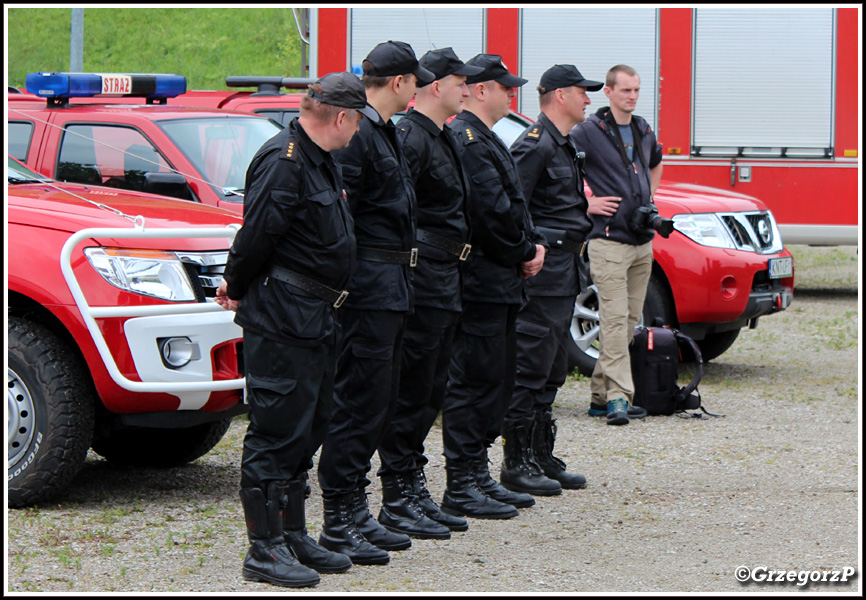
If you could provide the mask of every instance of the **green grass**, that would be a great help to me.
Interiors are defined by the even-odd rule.
[[[233,75],[301,76],[301,45],[291,8],[85,8],[84,16],[83,70],[96,72],[173,73],[187,76],[187,89],[225,89],[225,76]],[[25,74],[42,71],[69,71],[71,8],[9,8],[7,15],[8,41],[8,84],[24,89]]]

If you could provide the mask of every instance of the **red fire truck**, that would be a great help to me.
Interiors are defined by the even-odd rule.
[[[545,69],[557,63],[575,63],[585,76],[601,81],[610,67],[624,62],[641,74],[641,96],[637,112],[652,124],[665,148],[664,178],[668,180],[725,189],[760,198],[776,216],[785,244],[857,244],[859,235],[859,70],[858,27],[861,8],[731,6],[687,8],[619,7],[560,7],[501,8],[459,7],[439,8],[309,8],[309,62],[311,76],[346,70],[359,71],[361,61],[376,43],[391,39],[409,42],[419,56],[431,48],[451,46],[464,61],[480,52],[500,54],[508,67],[529,80],[512,108],[534,119],[539,111],[534,87]],[[590,94],[593,111],[608,104],[602,91]]]

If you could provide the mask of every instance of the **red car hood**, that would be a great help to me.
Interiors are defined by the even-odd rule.
[[[654,200],[662,216],[669,217],[675,214],[686,213],[745,212],[767,210],[766,204],[754,197],[720,189],[691,184],[662,181],[659,186],[655,195]]]
[[[242,223],[242,217],[236,213],[187,201],[169,199],[164,197],[107,188],[52,182],[54,183],[12,184],[7,187],[8,224],[18,224],[64,231],[72,233],[87,228],[115,227],[133,229],[132,217],[143,216],[145,229],[182,228],[219,228]],[[163,240],[136,240],[137,247],[166,246],[185,249],[227,247],[226,241],[209,238],[169,243]],[[125,241],[121,246],[130,245]]]

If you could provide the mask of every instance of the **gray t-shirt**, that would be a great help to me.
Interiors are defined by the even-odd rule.
[[[628,158],[630,162],[634,162],[633,154],[634,146],[634,135],[630,124],[622,125],[618,124],[620,135]]]

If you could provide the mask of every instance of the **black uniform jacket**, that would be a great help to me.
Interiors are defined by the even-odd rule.
[[[448,127],[441,130],[431,119],[419,112],[412,110],[397,124],[398,133],[414,184],[417,204],[417,230],[430,233],[458,244],[466,244],[470,238],[465,207],[469,184],[460,162],[455,138]],[[428,243],[420,241],[416,244],[419,250],[418,266],[414,271],[415,304],[455,311],[461,311],[460,262],[458,257]]]
[[[586,157],[585,167],[586,177],[595,196],[617,196],[623,198],[614,216],[591,215],[593,226],[588,238],[604,238],[632,245],[640,245],[652,240],[653,235],[636,234],[628,227],[632,214],[637,207],[649,204],[652,200],[650,170],[662,161],[662,147],[646,120],[636,115],[632,115],[632,128],[635,139],[634,163],[629,163],[623,157],[617,135],[617,125],[608,107],[604,107],[572,130],[569,135],[578,150],[584,152]]]
[[[591,223],[587,211],[588,204],[585,196],[581,166],[577,151],[567,135],[562,135],[553,123],[545,114],[541,113],[536,123],[525,130],[511,146],[511,152],[517,165],[525,196],[528,200],[533,223],[544,233],[548,230],[555,230],[569,242],[579,248],[591,228]],[[538,275],[527,280],[527,293],[531,295],[564,296],[580,293],[578,265],[578,253],[559,249],[554,239],[547,239],[551,249],[546,258],[542,270]]]
[[[360,122],[360,131],[354,135],[348,147],[334,151],[333,156],[341,166],[348,203],[354,219],[357,247],[411,253],[415,236],[415,195],[407,165],[398,141],[394,124],[380,118],[377,123],[365,118]],[[349,285],[350,294],[344,305],[357,309],[409,311],[413,305],[411,267],[407,264],[393,264],[364,260],[359,256],[357,268]]]
[[[355,260],[355,241],[351,216],[343,195],[339,168],[330,155],[313,143],[296,119],[261,147],[248,168],[244,201],[244,222],[233,243],[225,272],[228,297],[241,301],[235,320],[237,324],[260,335],[284,342],[310,346],[334,342],[335,330],[332,305],[313,295],[267,275],[272,265],[283,267],[337,290],[347,287]]]
[[[479,302],[518,304],[522,303],[524,286],[519,263],[535,258],[536,244],[547,246],[544,236],[535,230],[528,209],[516,165],[507,147],[476,115],[464,110],[449,125],[457,137],[463,165],[470,181],[470,191],[468,209],[471,234],[472,252],[464,264],[463,277],[464,299]]]

